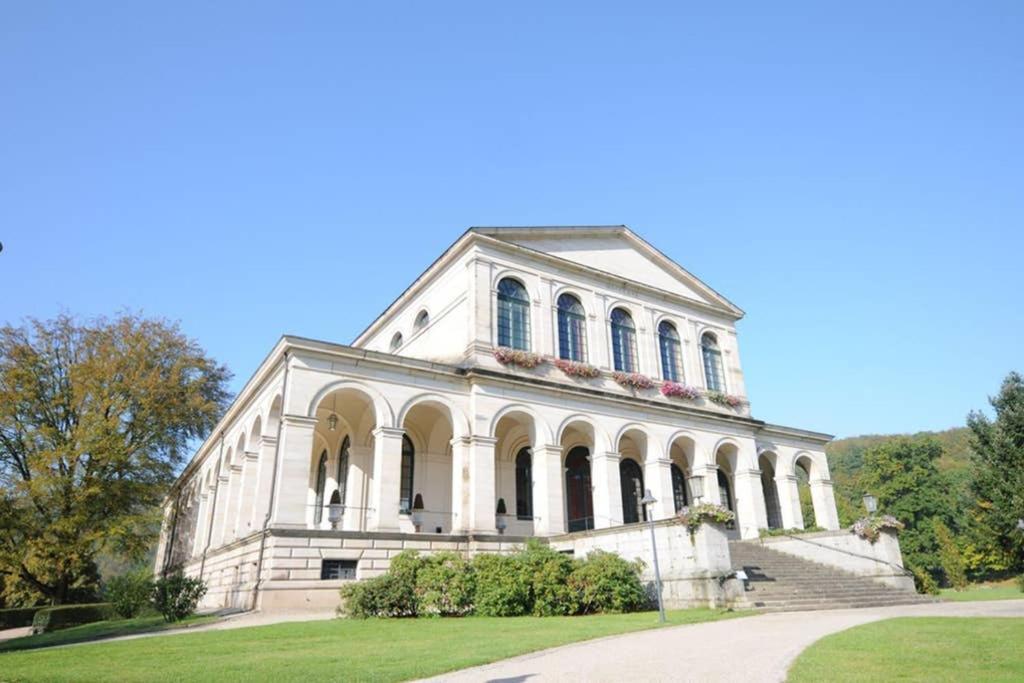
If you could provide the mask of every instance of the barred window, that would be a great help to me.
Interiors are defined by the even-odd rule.
[[[498,345],[519,350],[530,350],[530,302],[524,286],[516,280],[509,278],[503,278],[498,285],[497,301],[498,317]]]
[[[662,369],[663,379],[673,382],[678,382],[683,380],[680,338],[674,325],[667,321],[663,321],[658,325],[659,346]]]
[[[704,333],[701,338],[701,348],[707,389],[715,391],[725,391],[724,378],[721,352],[716,337],[710,333]]]
[[[355,579],[358,560],[323,559],[321,569],[321,580]]]
[[[587,358],[586,337],[586,321],[584,308],[580,302],[575,296],[566,293],[559,296],[557,303],[559,351],[559,357],[566,360],[581,362],[585,362]]]
[[[611,312],[611,329],[613,353],[613,366],[616,371],[629,372],[637,372],[635,327],[629,313],[619,307]]]
[[[400,512],[407,515],[411,510],[413,498],[414,457],[415,453],[413,444],[407,435],[403,435],[402,444],[400,483]]]
[[[328,453],[325,449],[320,456],[318,465],[315,488],[315,500],[314,521],[317,526],[321,523],[323,515]]]

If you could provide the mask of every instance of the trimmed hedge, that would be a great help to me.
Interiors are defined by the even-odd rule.
[[[33,620],[35,613],[42,607],[31,607],[29,608],[13,608],[0,610],[0,629],[18,628],[32,625]]]
[[[33,633],[38,634],[105,620],[114,617],[115,613],[110,603],[92,603],[94,604],[66,605],[41,608],[36,612],[32,621]]]

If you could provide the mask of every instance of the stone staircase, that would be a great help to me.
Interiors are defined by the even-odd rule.
[[[747,589],[744,596],[749,607],[766,611],[793,611],[837,609],[915,604],[934,602],[933,598],[896,589],[873,579],[852,574],[832,567],[766,548],[758,541],[734,541],[729,542],[732,566],[736,570],[743,569],[748,576]]]

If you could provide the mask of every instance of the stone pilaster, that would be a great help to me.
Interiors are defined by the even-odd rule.
[[[250,529],[255,530],[262,529],[264,524],[270,503],[270,494],[276,454],[277,440],[276,436],[263,436],[260,443],[257,461],[254,469],[255,473],[253,505],[251,510]]]
[[[534,529],[537,535],[550,535],[564,533],[566,528],[562,456],[562,449],[557,446],[542,446],[534,448],[532,465],[533,487]]]
[[[284,415],[282,421],[280,451],[280,461],[276,479],[276,495],[271,517],[271,526],[286,528],[306,528],[311,517],[311,508],[307,505],[314,435],[317,422],[316,418],[292,415]]]
[[[476,533],[496,533],[495,523],[496,507],[495,484],[495,438],[475,435],[470,437],[468,466],[469,470],[469,530]]]
[[[618,452],[595,452],[591,459],[591,475],[593,495],[594,515],[594,528],[605,528],[623,523],[623,518],[621,488],[619,465],[621,457]]]
[[[396,428],[378,427],[374,432],[374,446],[372,492],[371,497],[373,511],[370,529],[376,531],[397,531],[399,527],[399,517],[400,511],[402,439],[404,431]]]
[[[737,524],[742,538],[758,538],[760,529],[767,528],[767,519],[765,503],[759,470],[744,469],[736,472],[734,476],[735,502],[737,513]]]
[[[650,490],[656,501],[648,510],[648,515],[655,520],[666,519],[675,515],[674,499],[672,489],[671,460],[663,458],[651,458],[645,463],[644,472],[645,487]]]

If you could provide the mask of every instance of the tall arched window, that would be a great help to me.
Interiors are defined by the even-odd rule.
[[[400,512],[407,514],[411,511],[413,499],[414,457],[415,456],[414,447],[411,441],[407,435],[403,435],[402,444],[401,466],[400,477]]]
[[[636,461],[629,458],[623,458],[620,462],[620,479],[623,515],[623,523],[635,523],[646,519],[644,507],[641,502],[644,495],[642,470]]]
[[[582,445],[572,448],[567,456],[565,462],[566,497],[567,511],[567,528],[569,532],[593,529],[594,525],[591,474],[588,449]]]
[[[559,355],[562,359],[580,362],[586,362],[586,320],[584,308],[576,297],[565,292],[557,300]]]
[[[516,498],[516,511],[517,519],[524,520],[531,520],[533,516],[532,509],[532,456],[530,447],[524,447],[517,453],[515,464]]]
[[[731,511],[735,512],[731,490],[728,477],[721,469],[719,469],[717,475],[721,504]]]
[[[347,478],[349,466],[349,457],[350,441],[349,436],[345,435],[340,448],[336,480],[340,497],[340,503],[344,506],[346,499]]]
[[[315,490],[315,498],[314,521],[316,525],[320,524],[323,516],[324,500],[326,481],[328,452],[325,449],[320,456],[317,471]]]
[[[673,463],[671,466],[671,473],[674,508],[677,513],[688,504],[688,498],[684,473],[680,467]]]
[[[619,307],[611,312],[610,320],[613,352],[613,366],[616,371],[629,372],[637,372],[636,352],[635,327],[629,313]]]
[[[724,376],[721,351],[716,336],[710,333],[704,333],[701,338],[701,348],[707,389],[715,391],[725,391]]]
[[[498,284],[497,303],[498,331],[498,346],[521,350],[530,350],[530,344],[530,302],[526,291],[522,284],[512,278],[504,278]]]
[[[667,321],[662,321],[658,327],[659,345],[663,377],[666,381],[679,382],[683,378],[681,358],[681,351],[680,338],[674,325]]]

